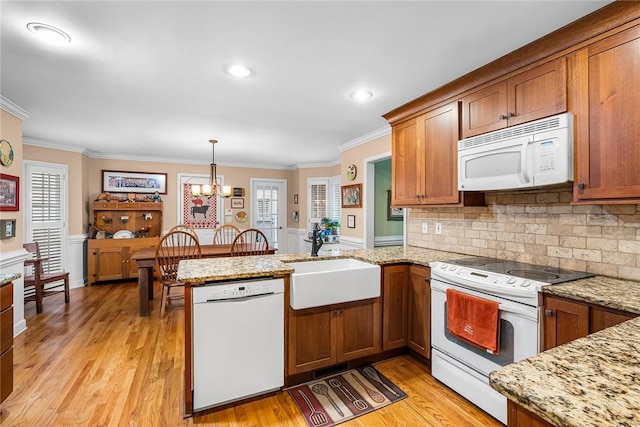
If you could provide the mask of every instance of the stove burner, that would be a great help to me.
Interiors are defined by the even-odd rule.
[[[479,257],[475,257],[473,258],[467,258],[451,261],[449,263],[466,266],[484,266],[498,261],[496,259]]]
[[[507,274],[527,279],[536,280],[544,282],[548,282],[559,278],[559,276],[557,275],[542,271],[524,270],[508,270]]]

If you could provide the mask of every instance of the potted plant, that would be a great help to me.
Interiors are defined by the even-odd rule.
[[[331,229],[331,225],[333,221],[329,218],[327,217],[325,217],[321,219],[321,223],[324,227],[324,228],[328,230]]]

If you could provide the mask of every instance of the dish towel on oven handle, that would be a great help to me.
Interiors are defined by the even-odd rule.
[[[450,333],[470,344],[494,354],[498,354],[499,350],[500,320],[499,322],[499,303],[472,296],[452,289],[446,289],[447,309],[447,326]]]

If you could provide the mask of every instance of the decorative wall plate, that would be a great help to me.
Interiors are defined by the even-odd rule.
[[[242,223],[246,222],[248,217],[246,213],[247,212],[242,211],[240,211],[236,213],[235,217],[237,222]]]
[[[14,157],[14,153],[11,145],[9,141],[5,140],[0,140],[0,163],[5,166],[9,167],[13,163]]]
[[[351,181],[352,181],[356,178],[357,174],[357,168],[354,164],[350,164],[347,168],[347,179]]]

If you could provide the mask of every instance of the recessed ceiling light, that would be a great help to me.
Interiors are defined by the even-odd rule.
[[[71,39],[70,36],[63,31],[55,27],[46,24],[40,23],[32,22],[27,24],[27,28],[43,40],[49,43],[58,44],[69,43]]]
[[[229,74],[236,77],[247,77],[251,75],[251,70],[244,66],[239,64],[234,64],[227,67],[226,67],[225,71]]]
[[[351,93],[350,96],[352,99],[361,101],[364,100],[371,98],[373,95],[373,93],[369,91],[359,90],[361,91],[356,91]]]

